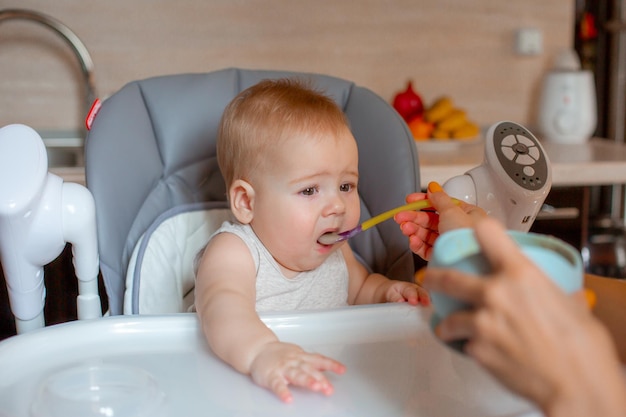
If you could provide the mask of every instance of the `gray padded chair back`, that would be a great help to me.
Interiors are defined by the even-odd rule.
[[[239,92],[264,79],[287,77],[296,77],[308,80],[331,96],[346,113],[359,148],[361,215],[362,220],[404,203],[406,194],[419,190],[419,178],[417,152],[406,124],[387,102],[371,91],[348,81],[324,75],[288,72],[227,69],[203,74],[184,74],[157,77],[130,83],[104,101],[87,137],[85,152],[86,182],[95,199],[97,210],[97,224],[101,269],[108,295],[110,314],[122,314],[126,271],[133,249],[144,232],[161,213],[175,206],[206,201],[226,201],[226,190],[216,159],[215,145],[219,122],[224,108]],[[372,270],[396,279],[408,281],[413,279],[414,264],[407,240],[392,220],[353,238],[350,243],[357,255]]]

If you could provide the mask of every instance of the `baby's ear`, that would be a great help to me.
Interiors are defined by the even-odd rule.
[[[231,209],[236,219],[243,224],[249,224],[253,218],[253,212],[255,192],[251,184],[243,180],[239,179],[234,181],[229,190],[229,198]]]

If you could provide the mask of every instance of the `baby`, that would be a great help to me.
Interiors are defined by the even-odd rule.
[[[217,145],[218,162],[226,183],[229,203],[237,223],[224,223],[209,241],[199,261],[196,286],[196,309],[209,345],[215,354],[238,371],[251,376],[254,382],[271,390],[284,402],[292,401],[289,384],[330,395],[334,390],[324,372],[344,373],[346,367],[337,361],[319,354],[305,352],[300,346],[281,342],[259,318],[258,312],[334,308],[348,305],[393,302],[429,305],[427,291],[413,283],[391,280],[380,274],[372,274],[359,262],[346,242],[326,245],[317,241],[324,233],[345,231],[357,226],[361,214],[357,186],[359,177],[357,145],[344,114],[334,101],[297,80],[282,79],[263,81],[240,93],[226,108],[222,118]]]

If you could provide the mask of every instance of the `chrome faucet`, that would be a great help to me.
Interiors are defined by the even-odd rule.
[[[2,9],[0,12],[0,24],[4,21],[16,19],[27,20],[39,23],[51,29],[61,36],[68,44],[72,49],[79,61],[84,78],[86,88],[85,105],[85,116],[89,111],[92,104],[96,97],[96,92],[94,78],[94,67],[93,62],[89,53],[83,42],[79,39],[77,35],[65,25],[56,19],[42,13],[30,10],[22,9]]]

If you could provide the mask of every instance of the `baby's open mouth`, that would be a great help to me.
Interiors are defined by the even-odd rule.
[[[336,231],[334,232],[330,231],[325,233],[319,237],[317,242],[322,245],[326,246],[330,246],[339,241],[339,235]]]

